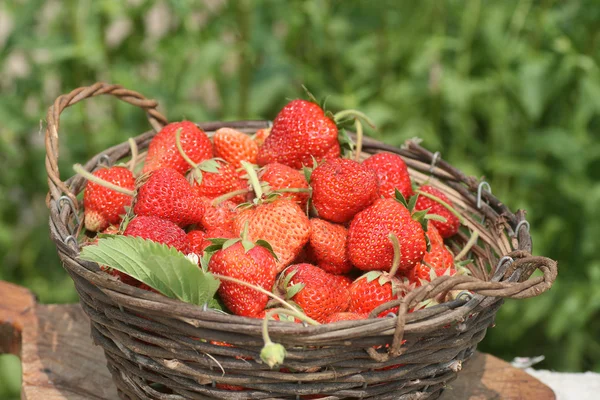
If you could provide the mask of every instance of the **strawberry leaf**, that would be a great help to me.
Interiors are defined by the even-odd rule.
[[[255,247],[255,245],[252,241],[245,239],[247,240],[242,239],[241,242],[242,245],[246,253],[247,252],[251,250],[251,249]]]
[[[288,288],[286,294],[286,299],[291,299],[305,287],[305,284],[303,283],[297,283]]]
[[[369,283],[378,278],[383,274],[379,271],[371,271],[367,273],[363,276],[366,278]]]
[[[407,209],[412,213],[416,204],[419,195],[417,194],[411,197],[410,198]]]
[[[395,196],[396,200],[400,202],[402,204],[408,209],[408,204],[405,197],[403,195],[396,187],[395,189]]]
[[[229,239],[222,244],[222,248],[223,250],[228,248],[240,241],[240,238],[231,238],[233,239]]]
[[[342,157],[350,158],[354,152],[355,148],[355,143],[350,137],[345,129],[340,129],[338,132],[338,141],[341,149]]]
[[[275,259],[278,263],[279,260],[272,247],[266,240],[260,239],[255,242],[257,246],[258,245],[267,249]]]
[[[138,237],[116,236],[111,238],[99,239],[98,244],[84,247],[79,255],[80,259],[99,263],[124,273],[144,283],[168,297],[198,305],[203,305],[211,302],[219,286],[220,282],[211,274],[207,272],[191,261],[182,253],[171,247]]]

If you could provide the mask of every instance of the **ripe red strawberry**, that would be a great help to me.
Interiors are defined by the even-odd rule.
[[[263,167],[259,174],[260,181],[265,182],[269,185],[269,190],[266,192],[275,191],[282,189],[303,189],[308,190],[308,184],[304,175],[299,171],[288,166],[278,163],[270,163]],[[308,201],[309,193],[305,192],[282,192],[281,198],[288,198],[298,203],[302,209],[305,209],[307,201]]]
[[[369,318],[367,313],[342,312],[339,313],[335,313],[330,315],[325,321],[325,323],[332,323],[341,321],[362,320]]]
[[[457,272],[454,266],[454,258],[451,252],[445,246],[442,237],[436,228],[432,224],[433,221],[429,221],[428,231],[426,233],[430,241],[430,249],[423,258],[424,259],[412,269],[407,272],[408,279],[418,287],[427,282],[431,281],[435,278],[446,274],[452,276]]]
[[[185,254],[189,253],[189,248],[190,244],[185,232],[178,226],[172,222],[155,216],[145,216],[139,215],[134,218],[128,223],[123,235],[128,236],[139,237],[159,243],[162,243],[175,248]]]
[[[398,278],[390,276],[389,274],[378,271],[371,271],[356,279],[349,288],[350,296],[350,305],[348,309],[349,312],[369,314],[374,309],[380,305],[398,298],[402,292],[399,290],[401,286],[401,282]],[[380,316],[384,315],[391,311],[395,312],[397,307],[383,312]]]
[[[110,225],[118,225],[121,220],[121,216],[126,212],[125,207],[130,206],[132,201],[132,196],[114,191],[91,181],[88,181],[85,188],[84,197],[84,222],[87,230],[95,232],[101,231],[105,229]],[[129,190],[135,190],[135,179],[132,172],[129,169],[115,166],[110,168],[101,168],[94,172],[93,175],[103,180]]]
[[[442,216],[447,220],[446,222],[431,220],[431,222],[438,230],[442,238],[449,238],[457,233],[460,225],[459,219],[442,204],[421,194],[418,198],[415,207],[416,210],[424,210],[429,209],[429,214],[436,214]],[[453,206],[452,202],[448,198],[443,192],[431,186],[425,185],[418,190],[432,195],[447,203],[448,205]]]
[[[246,251],[240,241],[228,247],[220,250],[212,255],[208,267],[210,272],[238,279],[266,290],[271,291],[276,278],[275,260],[272,254],[265,248],[261,246],[255,246]],[[222,280],[218,293],[223,302],[230,311],[237,315],[251,317],[255,316],[265,308],[269,299],[267,295],[256,290],[233,282]]]
[[[331,314],[346,311],[349,305],[350,298],[348,290],[340,286],[334,285],[330,274],[317,267],[310,264],[295,264],[285,271],[285,278],[283,281],[284,289],[292,300],[301,307],[305,314],[319,322],[323,323]],[[296,285],[304,285],[300,286],[293,287]]]
[[[260,129],[253,135],[252,139],[254,140],[258,147],[262,146],[267,137],[270,135],[271,129],[269,128],[263,128],[265,129]]]
[[[333,279],[335,285],[349,289],[349,288],[353,282],[352,278],[346,275],[332,275],[332,279]]]
[[[309,239],[310,231],[310,225],[309,220],[298,204],[287,199],[278,199],[272,202],[265,202],[242,211],[235,216],[233,221],[234,233],[241,234],[247,221],[248,225],[248,240],[255,241],[260,239],[268,241],[278,258],[277,265],[277,272],[281,271],[295,259]]]
[[[187,233],[188,238],[190,246],[190,252],[198,255],[198,256],[202,255],[205,248],[212,243],[206,239],[206,232],[199,230],[192,230]]]
[[[213,137],[213,142],[215,157],[220,157],[232,165],[236,169],[241,167],[241,160],[246,161],[255,165],[258,152],[258,145],[251,137],[241,132],[231,128],[221,128],[216,131]]]
[[[334,121],[327,117],[324,112],[317,104],[303,100],[293,100],[286,105],[275,118],[271,132],[259,149],[257,163],[262,166],[276,161],[299,170],[304,165],[312,165],[312,157],[319,161],[326,157],[339,157],[338,129]],[[337,152],[331,150],[337,145]]]
[[[400,156],[392,153],[382,152],[371,156],[365,160],[362,164],[366,167],[375,171],[378,177],[380,185],[380,192],[382,197],[395,198],[395,189],[399,190],[406,199],[413,195],[413,191],[410,178],[406,164]]]
[[[311,231],[309,241],[307,248],[316,261],[318,266],[327,272],[338,275],[347,273],[352,269],[352,265],[348,257],[346,244],[347,238],[347,230],[344,226],[331,223],[318,218],[314,218],[310,220]]]
[[[161,218],[170,220],[180,226],[184,226],[196,223],[200,223],[203,215],[204,205],[201,199],[195,193],[185,177],[173,169],[169,168],[162,168],[152,172],[145,183],[138,188],[137,200],[134,206],[134,213],[139,216],[145,215],[150,216],[156,216]]]
[[[185,154],[195,163],[199,163],[204,160],[209,159],[213,157],[212,145],[207,135],[193,123],[189,121],[182,121],[169,124],[164,127],[150,142],[143,170],[144,174],[162,168],[167,167],[172,168],[182,174],[189,170],[192,166],[183,158],[178,149],[176,143],[176,132],[181,129],[180,138],[181,146]]]
[[[201,223],[205,230],[210,230],[220,228],[233,232],[233,219],[237,212],[237,204],[236,204],[229,200],[224,201],[216,205],[215,206],[211,200],[205,198],[204,200],[205,208]]]
[[[227,193],[248,188],[247,183],[239,175],[231,164],[218,160],[210,160],[211,166],[202,171],[202,164],[195,172],[196,179],[193,179],[192,184],[196,193],[200,197],[205,197],[211,200]],[[244,202],[245,198],[245,194],[240,194],[228,200],[237,204]]]
[[[421,224],[413,219],[407,208],[395,199],[386,198],[377,200],[374,204],[357,214],[351,222],[348,232],[348,252],[351,262],[358,268],[365,271],[374,270],[389,271],[392,265],[394,250],[389,237],[390,233],[396,235],[400,243],[401,254],[399,270],[404,271],[408,270],[421,261],[426,251],[426,244],[425,235]]]
[[[312,197],[313,205],[318,213],[319,217],[333,222],[342,223],[349,221],[360,211],[367,207],[379,198],[379,185],[376,173],[353,160],[347,159],[332,159],[326,161],[313,170],[311,177]]]

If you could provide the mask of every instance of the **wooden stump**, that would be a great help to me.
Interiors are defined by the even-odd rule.
[[[90,337],[89,320],[78,304],[70,305],[38,305],[33,295],[26,289],[0,280],[0,353],[10,353],[21,357],[23,371],[22,400],[113,400],[119,398],[107,369],[102,349],[94,345]],[[555,396],[552,390],[532,376],[491,355],[477,353],[463,368],[456,380],[450,383],[440,399],[445,400],[490,400],[494,399],[513,400],[527,399],[554,400]]]

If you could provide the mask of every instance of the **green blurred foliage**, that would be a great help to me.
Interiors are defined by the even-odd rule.
[[[10,0],[0,3],[0,264],[0,278],[30,287],[44,303],[77,301],[72,283],[59,262],[48,235],[43,133],[39,132],[47,107],[63,92],[98,81],[117,83],[160,101],[161,109],[171,120],[190,119],[195,121],[273,118],[288,99],[303,96],[302,83],[319,97],[328,96],[329,109],[358,108],[370,115],[380,127],[372,135],[396,146],[415,135],[424,139],[424,145],[469,174],[486,178],[496,195],[512,209],[527,209],[536,253],[559,260],[560,278],[548,294],[524,301],[507,301],[480,348],[505,358],[544,354],[547,360],[539,367],[573,371],[600,370],[600,259],[597,239],[600,235],[600,9],[596,0],[546,1],[429,1],[221,0],[188,1],[102,0]],[[71,165],[149,128],[142,112],[112,99],[92,99],[66,110],[61,119],[61,177],[72,176]]]

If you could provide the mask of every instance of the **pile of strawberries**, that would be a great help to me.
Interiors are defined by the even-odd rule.
[[[431,186],[413,187],[406,164],[400,156],[390,153],[378,153],[361,162],[342,157],[337,123],[314,102],[295,100],[288,103],[277,115],[270,130],[262,129],[251,136],[229,128],[218,129],[211,138],[193,123],[186,121],[168,124],[151,140],[142,170],[136,174],[124,166],[99,168],[88,182],[84,194],[85,224],[86,231],[139,237],[166,244],[186,254],[194,253],[207,261],[208,270],[216,276],[235,278],[250,284],[244,285],[228,280],[221,280],[218,295],[228,311],[236,315],[263,318],[273,303],[269,295],[255,288],[260,287],[293,303],[307,316],[321,323],[367,318],[370,312],[383,303],[396,299],[437,276],[457,273],[454,257],[443,242],[458,232],[459,220],[451,210],[452,203],[443,193]],[[112,269],[112,274],[126,283],[152,290],[133,278]]]

